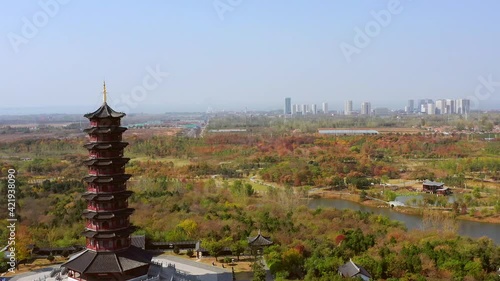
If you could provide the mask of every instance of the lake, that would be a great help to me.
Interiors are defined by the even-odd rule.
[[[317,198],[315,199],[311,199],[308,204],[309,208],[315,209],[319,207],[324,208],[350,209],[355,211],[372,212],[375,214],[380,214],[389,217],[390,219],[399,221],[404,223],[409,230],[414,229],[421,229],[422,225],[422,217],[417,215],[410,215],[397,212],[388,208],[380,208],[362,205],[354,202],[340,199]],[[475,238],[486,236],[492,239],[496,244],[500,244],[500,224],[496,224],[461,220],[458,220],[458,234]]]

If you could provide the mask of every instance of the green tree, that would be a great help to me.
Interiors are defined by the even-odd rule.
[[[266,272],[263,265],[260,261],[257,261],[252,264],[253,276],[252,281],[265,281],[266,279]]]
[[[233,254],[237,256],[237,260],[239,261],[240,255],[244,252],[248,245],[248,242],[244,240],[239,240],[237,241],[232,243],[231,246],[231,250]]]

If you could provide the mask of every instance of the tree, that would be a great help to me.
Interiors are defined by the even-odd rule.
[[[208,240],[203,240],[202,244],[204,248],[208,250],[210,255],[216,258],[216,261],[218,261],[218,257],[220,253],[224,248],[225,246],[224,241],[220,241],[212,239]]]
[[[237,260],[239,261],[239,259],[240,255],[244,252],[248,245],[248,242],[244,240],[238,240],[240,241],[233,242],[231,246],[231,252],[237,256]]]
[[[252,281],[265,281],[266,279],[266,272],[263,265],[261,261],[257,261],[252,264],[253,276],[253,277]]]

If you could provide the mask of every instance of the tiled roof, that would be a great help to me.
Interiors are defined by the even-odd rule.
[[[122,191],[115,193],[104,193],[106,194],[98,193],[100,194],[92,193],[85,193],[81,196],[85,199],[88,200],[105,201],[109,201],[118,198],[128,197],[132,195],[134,191],[124,190],[126,191]]]
[[[125,113],[114,111],[105,101],[102,106],[95,111],[94,112],[85,114],[84,117],[89,118],[87,119],[98,118],[110,118],[108,117],[116,118],[120,118],[126,115]]]
[[[84,133],[85,132],[89,134],[100,134],[117,133],[121,133],[127,130],[128,129],[124,127],[112,126],[110,127],[93,127],[84,129]]]
[[[134,246],[131,246],[124,251],[114,252],[96,252],[89,250],[87,250],[62,265],[64,267],[80,273],[122,273],[129,270],[147,265],[150,263],[152,256],[150,253]]]
[[[124,175],[108,176],[87,176],[83,178],[83,182],[84,181],[88,183],[91,183],[95,182],[100,183],[119,182],[124,182],[128,180],[131,176],[130,174],[122,174]]]
[[[128,161],[129,163],[130,158],[113,158],[111,159],[90,159],[83,161],[83,164],[89,166],[100,166],[119,165],[125,165]]]
[[[269,237],[262,236],[260,230],[258,234],[256,237],[250,237],[248,238],[248,242],[250,246],[268,246],[273,244],[273,243],[269,238]]]
[[[100,149],[104,150],[111,149],[121,149],[125,147],[130,143],[127,142],[101,142],[97,143],[88,143],[83,146],[87,149]]]
[[[339,267],[339,271],[343,277],[354,277],[359,274],[366,276],[370,278],[371,278],[371,275],[362,267],[356,264],[350,259],[347,263]]]

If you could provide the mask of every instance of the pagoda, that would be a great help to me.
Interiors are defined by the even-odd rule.
[[[126,190],[126,182],[132,176],[125,173],[125,164],[131,159],[123,157],[123,150],[129,144],[122,141],[122,135],[126,128],[121,126],[121,119],[126,114],[114,111],[106,102],[106,86],[104,82],[103,103],[96,111],[84,115],[90,122],[90,127],[84,130],[89,136],[89,142],[83,146],[89,151],[89,159],[83,162],[88,168],[88,175],[82,179],[86,186],[86,191],[82,196],[87,202],[87,207],[82,214],[85,220],[85,229],[82,234],[86,239],[86,249],[72,257],[63,265],[68,271],[68,280],[139,280],[146,279],[151,262],[152,255],[141,249],[132,245],[130,235],[135,229],[130,222],[130,216],[134,210],[128,206],[128,199],[134,192]]]

